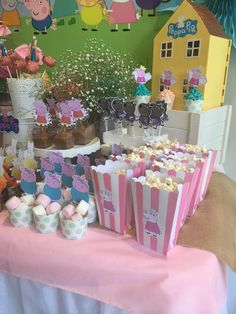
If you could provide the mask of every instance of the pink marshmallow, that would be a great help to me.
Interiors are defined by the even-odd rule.
[[[73,204],[69,204],[63,208],[63,214],[66,219],[70,219],[72,215],[73,216],[74,215],[76,211],[75,210],[75,206],[71,205]]]
[[[46,211],[47,215],[49,215],[59,212],[61,210],[61,206],[60,204],[56,202],[53,202],[51,203],[47,206]]]
[[[75,213],[72,217],[71,215],[71,220],[77,220],[78,221],[83,220],[83,216],[79,213]]]
[[[40,194],[37,198],[35,202],[35,205],[41,205],[45,208],[47,208],[47,207],[50,203],[51,202],[50,198],[46,195],[44,194]]]
[[[11,197],[5,204],[6,208],[9,210],[13,210],[17,208],[20,204],[21,203],[20,198],[19,198],[15,196]]]

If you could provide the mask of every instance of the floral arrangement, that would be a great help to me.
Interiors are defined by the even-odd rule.
[[[135,63],[131,57],[124,53],[116,52],[102,41],[95,39],[90,39],[85,42],[84,47],[80,52],[75,52],[68,50],[61,56],[60,63],[52,75],[52,89],[44,91],[44,96],[49,97],[55,97],[58,102],[68,100],[75,98],[79,98],[90,114],[97,114],[101,112],[101,110],[97,103],[100,98],[107,97],[119,97],[127,99],[132,98],[133,91],[135,87],[135,83],[133,80],[132,74]]]

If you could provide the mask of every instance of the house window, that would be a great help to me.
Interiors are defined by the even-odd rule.
[[[189,86],[188,79],[189,78],[185,78],[183,81],[182,93],[185,95],[192,89],[192,86]]]
[[[160,88],[159,86],[159,91],[161,92],[165,89],[169,89],[169,86],[164,87],[166,86],[164,86],[162,77],[160,77],[159,84]]]
[[[171,58],[172,56],[173,47],[173,43],[171,42],[165,42],[161,43],[160,59],[161,58]]]
[[[196,40],[194,41],[188,41],[187,43],[186,52],[186,56],[187,58],[198,57],[200,54],[200,40]]]

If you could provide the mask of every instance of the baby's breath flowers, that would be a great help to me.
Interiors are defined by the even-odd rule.
[[[103,41],[95,39],[90,39],[85,42],[83,49],[78,52],[67,50],[60,58],[56,69],[52,75],[52,87],[50,92],[58,101],[67,100],[73,98],[79,98],[90,113],[99,113],[100,109],[97,105],[97,100],[103,97],[110,97],[117,96],[125,99],[129,99],[133,97],[133,93],[135,89],[135,83],[133,79],[132,73],[136,65],[133,59],[125,53],[120,53],[107,46]]]

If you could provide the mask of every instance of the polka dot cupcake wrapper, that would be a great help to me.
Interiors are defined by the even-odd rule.
[[[46,234],[55,232],[57,230],[59,223],[59,213],[54,213],[56,214],[48,215],[37,215],[33,214],[34,220],[36,227],[37,230],[41,233],[42,233]]]
[[[88,223],[91,224],[89,223],[94,223],[97,219],[97,211],[96,209],[90,210],[92,209],[89,209],[88,216]]]
[[[68,239],[72,240],[76,240],[84,236],[86,232],[87,228],[87,216],[85,219],[78,221],[73,221],[64,219],[62,215],[64,214],[60,213],[60,227],[63,235]]]
[[[25,210],[11,210],[13,211],[8,210],[9,217],[10,221],[14,227],[21,228],[23,228],[29,226],[32,222],[33,219],[32,214],[32,208],[28,208]]]

